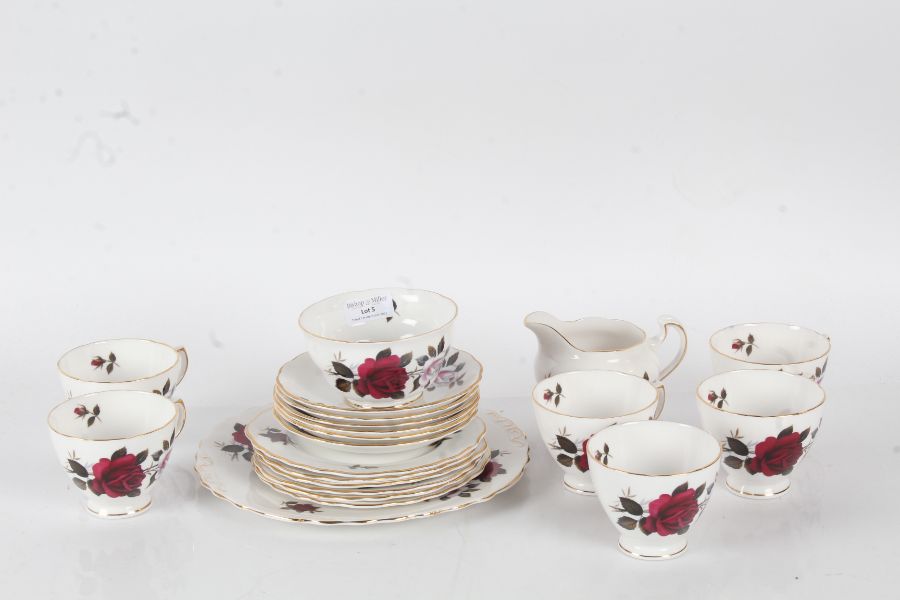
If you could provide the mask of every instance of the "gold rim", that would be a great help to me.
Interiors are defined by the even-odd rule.
[[[461,460],[473,458],[478,452],[487,448],[487,444],[483,436],[477,443],[451,457],[409,470],[397,470],[374,473],[372,474],[380,477],[368,479],[364,477],[365,471],[359,473],[345,472],[321,472],[315,470],[311,467],[288,461],[277,456],[273,456],[271,452],[258,451],[267,461],[282,464],[287,468],[294,468],[309,471],[308,479],[316,479],[318,474],[322,480],[344,482],[370,482],[404,481],[406,477],[411,477],[445,468]]]
[[[266,479],[257,472],[257,477],[266,485],[277,491],[302,500],[309,500],[323,505],[350,508],[385,508],[395,506],[399,506],[416,503],[439,497],[456,489],[470,481],[479,473],[473,468],[470,473],[466,473],[450,482],[436,489],[405,497],[385,498],[386,502],[375,504],[354,504],[355,498],[337,497],[324,497],[314,493],[309,493],[298,490],[290,486],[277,484]],[[379,501],[378,497],[374,499],[375,503]]]
[[[637,476],[654,477],[666,477],[686,475],[692,474],[706,469],[716,464],[721,458],[722,453],[721,444],[716,440],[710,434],[699,428],[685,424],[666,421],[652,421],[658,423],[670,423],[677,426],[699,431],[713,439],[718,450],[715,459],[708,463],[700,467],[688,471],[671,473],[643,473],[630,471],[607,465],[598,460],[589,452],[587,455],[590,461],[605,469]],[[637,421],[626,423],[618,424],[611,427],[622,427],[635,426],[649,421]]]
[[[352,504],[357,501],[370,502],[398,500],[403,501],[415,499],[420,501],[423,497],[436,493],[440,495],[458,487],[462,484],[469,481],[479,474],[490,460],[489,452],[474,461],[462,471],[451,477],[421,489],[400,490],[395,494],[386,493],[382,495],[363,496],[355,495],[340,495],[346,491],[334,490],[311,491],[301,485],[265,472],[260,473],[256,465],[253,465],[257,476],[267,484],[272,484],[319,501],[332,501]]]
[[[307,471],[300,473],[293,471],[292,476],[305,480],[312,484],[331,485],[342,487],[363,487],[371,485],[382,486],[406,483],[418,479],[430,477],[435,474],[439,474],[447,470],[472,461],[480,454],[489,451],[488,445],[483,441],[476,446],[459,454],[456,459],[443,465],[438,465],[432,469],[420,469],[416,471],[402,472],[398,477],[390,478],[352,479],[348,478],[342,479],[331,478],[315,472]],[[295,467],[288,465],[264,452],[260,452],[261,459],[272,468],[281,472],[287,472]]]
[[[140,514],[149,509],[152,503],[152,497],[151,500],[141,507],[133,511],[120,513],[108,513],[104,514],[94,510],[85,503],[84,508],[93,515],[99,518],[119,518],[135,516]]]
[[[179,350],[168,344],[154,340],[142,338],[114,338],[116,339],[99,340],[80,345],[67,351],[58,359],[57,366],[58,371],[67,378],[86,383],[113,384],[130,383],[150,379],[164,374],[178,365],[179,359]],[[62,368],[61,363],[64,358],[73,352],[77,350],[98,344],[113,343],[122,341],[133,341],[148,342],[164,346],[172,350],[175,354],[175,360],[170,366],[155,374],[129,380],[116,381],[116,382],[90,380],[82,379],[69,374]],[[184,351],[184,346],[179,348]]]
[[[286,423],[280,419],[278,414],[273,412],[277,421],[292,431],[289,432],[311,441],[326,444],[337,445],[357,449],[413,447],[434,442],[461,430],[477,417],[477,406],[471,412],[468,417],[452,425],[448,425],[446,429],[440,430],[427,434],[421,439],[409,440],[405,438],[397,438],[405,441],[394,441],[390,438],[384,438],[374,441],[387,443],[363,444],[345,442],[319,437],[305,431],[301,431],[299,426]]]
[[[460,352],[465,352],[478,366],[478,377],[464,389],[451,397],[423,404],[413,407],[408,405],[393,407],[363,407],[355,406],[347,408],[321,404],[293,394],[286,389],[280,382],[282,372],[286,365],[308,353],[303,353],[295,357],[280,367],[276,377],[276,387],[282,390],[282,392],[290,398],[295,399],[300,403],[323,409],[340,413],[363,414],[367,412],[386,411],[389,415],[392,411],[411,410],[435,406],[445,402],[449,403],[470,392],[477,388],[482,380],[484,369],[482,364],[473,354],[458,348],[454,348]]]
[[[530,461],[530,450],[524,433],[511,421],[507,418],[494,411],[486,411],[490,416],[507,430],[510,442],[525,447],[525,460],[519,472],[506,484],[485,497],[431,511],[382,519],[340,520],[320,520],[286,516],[270,513],[246,506],[230,498],[204,478],[203,470],[211,466],[214,461],[207,456],[202,456],[199,450],[195,456],[194,470],[197,474],[201,485],[205,488],[214,496],[241,510],[247,511],[263,517],[283,522],[327,526],[358,526],[400,522],[425,518],[464,509],[490,500],[496,496],[512,488],[521,480]],[[201,459],[205,464],[201,465]]]
[[[700,404],[708,407],[723,413],[737,416],[770,419],[803,415],[813,411],[823,406],[826,400],[826,391],[821,385],[810,379],[785,372],[767,370],[749,369],[739,369],[737,370],[724,372],[713,376],[706,379],[698,385],[696,392],[696,397]],[[781,373],[783,376],[797,378],[808,382],[818,388],[821,393],[821,399],[816,405],[802,411],[777,415],[757,415],[737,412],[716,407],[702,396],[701,390],[708,381],[729,373],[743,373],[745,372],[756,372]]]
[[[478,421],[481,425],[481,429],[474,445],[477,445],[486,435],[487,431],[487,427],[483,420],[477,415],[469,422],[472,423]],[[254,450],[258,448],[265,448],[256,442],[251,430],[250,432],[245,425],[245,435],[247,435],[253,445]],[[254,422],[258,418],[267,411],[271,411],[271,407],[266,407],[251,419],[248,421],[247,425]],[[345,472],[324,468],[317,468],[316,470],[341,474],[345,474]],[[296,464],[313,470],[312,466],[304,465],[283,458],[282,462],[286,462],[292,464]],[[407,469],[391,469],[393,470],[381,472],[383,473],[389,472],[403,472]],[[313,438],[315,441],[319,441],[323,443],[329,443],[324,441]],[[306,436],[300,436],[307,440]],[[470,448],[475,446],[467,446]],[[290,433],[294,433],[292,430]],[[348,474],[353,475],[353,473]]]
[[[299,407],[276,390],[273,393],[273,399],[281,403],[288,409],[304,414],[306,419],[320,421],[329,423],[336,428],[345,426],[352,427],[404,427],[410,425],[414,425],[441,417],[458,411],[462,407],[468,404],[476,397],[480,398],[480,393],[476,391],[464,397],[459,401],[431,412],[400,419],[360,419],[340,417],[311,411],[306,407]]]
[[[661,555],[643,555],[630,550],[622,545],[621,541],[618,541],[618,545],[621,551],[632,557],[644,560],[665,560],[675,558],[679,556],[687,550],[687,542],[685,539],[685,545],[680,549],[674,553]]]
[[[663,384],[656,386],[641,377],[627,373],[615,371],[593,371],[581,370],[562,373],[543,379],[536,384],[532,390],[532,400],[534,404],[540,408],[557,415],[569,418],[584,419],[613,419],[625,417],[640,413],[648,409],[659,401],[660,393],[660,389],[665,387]],[[545,382],[558,377],[565,375],[581,373],[598,373],[596,372],[613,373],[617,376],[624,376],[633,378],[642,381],[651,387],[654,391],[654,399],[647,405],[637,410],[619,415],[615,415],[607,417],[589,417],[569,414],[560,412],[546,406],[539,404],[536,394]]]
[[[293,416],[279,404],[273,405],[273,412],[277,416],[280,412],[282,417],[296,427],[329,436],[353,440],[380,441],[404,440],[437,433],[466,420],[473,412],[477,413],[479,398],[476,398],[473,403],[454,413],[442,423],[430,426],[399,430],[391,430],[380,432],[351,431],[347,432],[318,424],[315,419],[308,419]],[[351,434],[374,433],[374,436],[360,435]],[[405,434],[403,435],[389,435],[391,434]]]
[[[830,353],[831,347],[830,336],[804,326],[789,323],[767,322],[760,322],[758,323],[747,323],[731,325],[718,330],[711,335],[708,341],[710,348],[715,352],[725,357],[741,362],[766,366],[786,366],[803,364],[816,361],[821,359]],[[826,350],[821,354],[813,358],[798,361],[770,363],[756,361],[736,356],[729,355],[717,348],[712,341],[715,336],[730,329],[741,327],[757,327],[764,325],[772,325],[784,327],[794,327],[807,331],[824,338],[827,345]]]
[[[334,342],[353,344],[386,344],[415,340],[421,337],[434,334],[452,325],[458,314],[458,306],[452,299],[439,293],[429,290],[413,288],[389,288],[371,288],[364,290],[354,290],[333,295],[315,302],[303,310],[298,317],[298,325],[306,334],[316,338]],[[318,305],[334,300],[342,296],[353,294],[366,294],[379,289],[388,290],[403,290],[407,292],[416,292],[434,295],[449,301],[452,306],[453,312],[449,320],[443,324],[431,330],[401,339],[358,341],[327,337],[310,331],[303,324],[303,317],[310,310]]]
[[[178,411],[175,407],[173,402],[163,396],[147,392],[135,390],[108,390],[110,391],[96,392],[74,397],[66,400],[52,408],[48,414],[47,419],[47,425],[56,434],[67,438],[90,442],[124,441],[151,434],[163,429],[174,422],[178,416]],[[87,438],[75,435],[70,435],[59,431],[50,423],[50,419],[54,412],[65,405],[80,399],[87,398],[101,394],[114,393],[122,393],[122,392],[153,396],[153,398],[162,398],[171,406],[174,412],[173,416],[163,425],[152,430],[123,437],[104,438],[100,439],[96,438]]]
[[[534,324],[546,326],[555,332],[561,337],[573,348],[581,352],[620,352],[632,349],[644,343],[647,339],[647,334],[642,328],[629,321],[621,319],[610,319],[602,317],[584,317],[573,320],[563,320],[552,317],[556,320],[568,324],[578,323],[588,319],[595,319],[600,318],[606,321],[612,321],[629,325],[641,333],[642,339],[638,342],[629,346],[620,348],[614,348],[603,350],[587,350],[579,347],[572,343],[567,336],[563,335],[557,328],[545,323],[534,323]],[[538,312],[546,312],[544,311],[535,311],[525,316],[522,323],[527,327],[529,317]]]
[[[789,480],[787,487],[777,492],[769,494],[761,493],[745,492],[729,484],[726,477],[725,482],[726,488],[737,496],[749,498],[763,498],[765,499],[777,497],[786,493],[791,489],[791,483]]]

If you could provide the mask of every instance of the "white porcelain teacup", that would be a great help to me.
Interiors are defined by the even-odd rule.
[[[704,429],[720,441],[724,453],[723,468],[727,475],[726,486],[731,492],[743,497],[761,499],[777,497],[787,491],[790,485],[789,477],[800,460],[805,457],[820,428],[825,401],[825,390],[813,380],[783,372],[760,370],[738,370],[715,375],[702,382],[697,391],[697,404]]]
[[[349,402],[360,407],[386,407],[402,405],[416,400],[425,389],[446,388],[448,392],[456,386],[462,364],[457,364],[458,352],[451,347],[451,332],[457,313],[457,306],[451,299],[431,291],[400,288],[382,288],[343,293],[318,302],[305,309],[299,317],[299,325],[304,332],[310,357],[329,382],[340,390]]]
[[[75,486],[81,490],[84,506],[94,515],[106,518],[121,518],[141,514],[151,503],[151,496],[169,458],[173,444],[183,428],[186,416],[184,405],[180,400],[173,402],[160,395],[142,391],[116,390],[90,394],[69,399],[53,408],[47,417],[50,435],[58,460]]]
[[[619,548],[634,558],[655,560],[672,558],[681,554],[687,546],[687,534],[705,508],[715,483],[721,452],[718,442],[709,434],[698,428],[678,423],[661,421],[641,421],[611,426],[593,435],[587,446],[591,463],[590,475],[597,490],[596,494],[606,513],[620,534]]]
[[[809,378],[817,382],[822,382],[827,365],[831,344],[829,336],[810,329],[794,325],[778,323],[747,323],[726,327],[716,332],[710,337],[713,371],[717,373],[743,369],[758,369],[779,370]]]
[[[585,447],[590,436],[605,428],[618,423],[658,418],[665,404],[665,391],[661,384],[657,387],[641,377],[613,371],[574,371],[552,376],[537,383],[532,392],[534,411],[543,442],[554,460],[564,471],[564,486],[571,492],[593,495],[595,488],[588,473],[589,463]]]
[[[182,347],[173,347],[160,342],[142,339],[127,338],[98,341],[79,346],[65,353],[59,360],[57,366],[66,397],[70,398],[90,393],[112,390],[136,390],[152,392],[171,398],[177,385],[181,384],[188,367],[187,351]]]

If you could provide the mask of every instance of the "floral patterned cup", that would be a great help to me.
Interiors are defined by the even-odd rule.
[[[588,472],[590,466],[585,447],[592,434],[617,423],[658,418],[665,404],[665,391],[662,385],[656,387],[642,377],[611,371],[576,371],[557,375],[538,382],[532,393],[535,415],[542,438],[552,457],[564,472],[563,482],[566,489],[575,493],[592,495],[595,489]]]
[[[457,314],[457,305],[450,299],[431,291],[397,288],[382,288],[340,294],[313,304],[301,313],[298,323],[305,334],[309,356],[329,382],[342,392],[351,404],[363,407],[382,407],[399,406],[414,401],[427,389],[442,386],[450,387],[462,367],[457,361],[459,354],[450,347],[451,330]]]
[[[102,518],[122,518],[141,514],[150,506],[152,492],[168,461],[174,441],[183,428],[186,414],[182,401],[171,402],[161,395],[139,391],[118,390],[94,393],[69,399],[52,409],[48,418],[51,439],[59,461],[74,485],[80,490],[85,506],[90,513]]]
[[[90,393],[112,390],[136,390],[152,392],[171,398],[176,388],[185,376],[188,366],[187,351],[182,347],[173,347],[163,343],[144,339],[115,339],[89,343],[68,351],[58,361],[58,369],[66,397],[70,398]]]
[[[831,347],[830,337],[813,330],[795,325],[776,323],[749,323],[726,327],[716,332],[709,338],[714,373],[745,369],[763,369],[783,371],[821,382],[824,376]]]
[[[697,404],[704,429],[720,441],[724,452],[723,467],[727,475],[726,486],[732,493],[745,498],[765,499],[778,497],[790,488],[789,476],[809,450],[820,428],[825,401],[825,393],[822,387],[812,380],[783,372],[758,370],[737,370],[716,375],[701,383],[697,391]]]
[[[587,445],[591,468],[589,472],[597,491],[597,496],[606,513],[620,534],[618,545],[621,550],[634,558],[653,560],[673,558],[683,553],[687,545],[687,534],[706,506],[714,486],[722,450],[715,438],[698,428],[678,423],[659,421],[641,421],[611,426],[593,435]]]

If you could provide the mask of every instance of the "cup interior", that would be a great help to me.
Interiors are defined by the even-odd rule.
[[[678,475],[692,472],[713,464],[720,456],[720,446],[717,440],[701,429],[684,424],[662,421],[637,421],[612,426],[592,435],[588,447],[590,457],[608,447],[608,467],[633,474],[657,476]]]
[[[773,365],[803,363],[823,357],[830,349],[830,342],[828,337],[813,330],[795,325],[775,323],[751,323],[727,327],[713,334],[709,340],[713,350],[728,357],[748,363]]]
[[[305,309],[298,319],[302,329],[311,335],[336,341],[353,343],[358,342],[389,342],[419,336],[445,327],[455,319],[458,307],[451,299],[431,291],[400,288],[382,288],[343,293],[318,302]],[[353,323],[349,322],[347,304],[356,301],[365,300],[377,296],[390,297],[397,304],[390,318],[380,318]]]
[[[117,339],[94,342],[70,350],[61,357],[58,363],[58,367],[62,374],[73,379],[98,383],[117,383],[133,381],[157,375],[175,366],[178,360],[177,351],[168,345],[150,340],[136,339]]]
[[[698,389],[698,396],[703,403],[726,412],[763,417],[782,416],[806,412],[822,404],[825,399],[825,390],[811,379],[778,371],[756,369],[726,372],[713,376],[701,383]],[[724,402],[720,402],[725,390]]]
[[[172,402],[161,395],[142,391],[120,390],[99,392],[72,398],[53,408],[48,417],[48,424],[53,431],[65,436],[94,441],[132,438],[163,428],[176,418],[177,410]]]
[[[574,371],[560,374],[540,381],[533,390],[533,400],[539,406],[547,410],[570,416],[585,418],[611,418],[628,415],[647,408],[657,400],[657,389],[645,379],[629,374],[611,371]]]

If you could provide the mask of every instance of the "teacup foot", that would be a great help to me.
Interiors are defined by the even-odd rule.
[[[139,507],[132,508],[119,512],[103,508],[96,508],[87,503],[83,504],[88,513],[97,518],[111,520],[118,520],[125,519],[141,515],[147,511],[151,505],[151,500],[144,505]]]
[[[782,486],[771,487],[734,484],[726,479],[725,484],[726,488],[733,494],[739,497],[757,500],[762,500],[778,498],[786,494],[790,488],[790,481],[785,482]]]
[[[564,479],[563,482],[564,488],[568,491],[575,494],[585,496],[594,496],[596,492],[592,489],[578,487],[574,486]]]
[[[657,548],[651,546],[631,544],[623,537],[619,538],[618,545],[619,549],[626,555],[640,560],[655,561],[667,560],[675,558],[682,555],[687,550],[687,539],[682,539],[675,543],[663,547]]]

